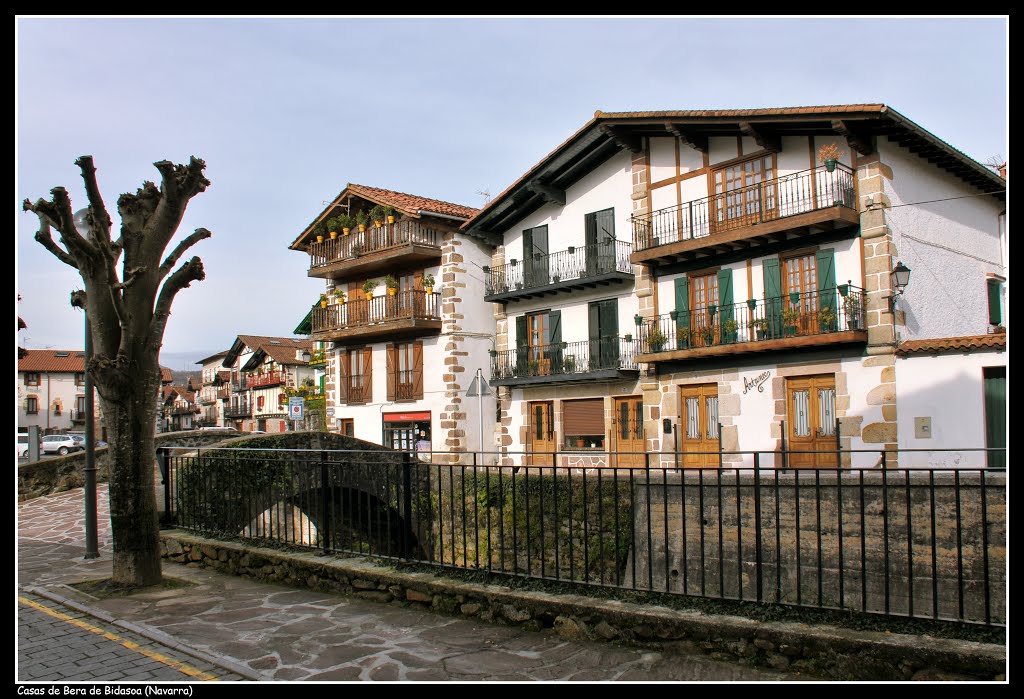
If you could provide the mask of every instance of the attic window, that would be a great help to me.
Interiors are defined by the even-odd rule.
[[[55,357],[68,357],[71,355],[67,352],[56,351],[54,354]]]
[[[279,340],[272,340],[271,339],[270,344],[281,344]]]

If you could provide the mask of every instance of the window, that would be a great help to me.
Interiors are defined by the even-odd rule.
[[[40,386],[40,374],[35,372],[27,372],[25,375],[25,385]]]
[[[615,256],[616,248],[614,244],[615,237],[614,214],[614,209],[611,208],[586,214],[584,224],[586,248],[585,256],[587,276],[607,273],[615,270]]]
[[[1002,326],[1002,280],[990,277],[987,281],[988,309],[988,323],[993,326]]]
[[[387,397],[389,401],[411,401],[423,398],[423,368],[422,343],[417,342],[401,343],[389,345],[387,349]]]
[[[37,397],[33,396],[27,396],[25,408],[27,414],[38,414],[38,401]]]
[[[766,218],[771,218],[776,206],[774,184],[765,184],[775,178],[774,155],[770,154],[730,165],[714,172],[714,194],[712,210],[713,221],[730,228],[755,223]]]
[[[81,372],[75,374],[75,385],[78,386],[84,385],[85,381],[85,374]]]
[[[709,346],[715,343],[715,319],[710,309],[714,305],[716,313],[719,305],[719,294],[717,273],[689,277],[689,305],[690,313],[689,317],[693,347]]]
[[[337,420],[338,430],[340,434],[347,436],[354,437],[354,418],[338,418]]]
[[[564,445],[565,449],[604,449],[605,445],[604,404],[604,399],[587,399],[583,400],[566,401],[562,403]]]
[[[372,398],[372,349],[367,347],[358,349],[350,350],[341,357],[341,374],[340,378],[341,394],[341,402],[346,402],[350,404],[360,404],[370,402]]]

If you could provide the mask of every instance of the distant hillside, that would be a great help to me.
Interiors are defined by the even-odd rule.
[[[193,386],[197,388],[201,385],[202,379],[202,370],[191,371],[173,370],[172,368],[172,385],[179,386],[183,386],[187,385],[188,379],[192,378]]]

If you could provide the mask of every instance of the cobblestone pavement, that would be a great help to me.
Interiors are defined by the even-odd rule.
[[[85,681],[90,682],[113,681],[236,681],[244,678],[211,663],[190,656],[152,641],[129,631],[114,627],[84,613],[29,594],[21,594],[18,601],[18,678],[23,681]]]
[[[165,576],[189,583],[178,588],[149,591],[99,601],[67,587],[67,583],[110,576],[109,538],[105,491],[103,487],[99,559],[83,561],[80,490],[19,504],[19,585],[52,596],[65,597],[109,617],[152,632],[153,637],[168,638],[249,676],[269,680],[592,680],[676,681],[785,680],[797,677],[696,656],[618,647],[608,644],[563,641],[551,632],[535,632],[444,616],[400,603],[382,604],[325,593],[288,588],[172,563],[164,563]],[[33,624],[19,625],[19,635],[38,648]],[[26,679],[33,664],[19,654],[19,677]]]

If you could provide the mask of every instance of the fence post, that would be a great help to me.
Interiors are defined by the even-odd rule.
[[[836,448],[837,456],[837,461],[836,468],[839,469],[842,467],[841,458],[841,429],[840,420],[837,416],[835,420]]]
[[[782,466],[784,470],[788,468],[788,456],[786,438],[786,424],[784,419],[780,423],[780,439],[782,447]]]
[[[169,451],[167,447],[157,447],[157,459],[161,475],[161,482],[164,492],[164,508],[163,515],[160,524],[168,528],[173,522],[171,511],[170,482],[169,471]]]
[[[330,550],[330,528],[329,505],[329,497],[327,485],[328,479],[328,466],[325,452],[320,451],[321,481],[321,506],[322,510],[321,525],[320,531],[324,555],[328,554]]]
[[[717,425],[718,449],[719,461],[719,469],[723,469],[723,455],[722,432],[722,426],[720,422]]]
[[[761,512],[760,489],[760,452],[754,452],[754,497],[755,519],[755,557],[756,579],[756,601],[760,603],[763,599],[762,567],[763,563],[762,557]]]
[[[403,452],[402,471],[403,503],[402,503],[404,526],[401,555],[403,559],[409,559],[411,554],[412,500],[411,488],[412,478],[412,454],[408,452]]]

